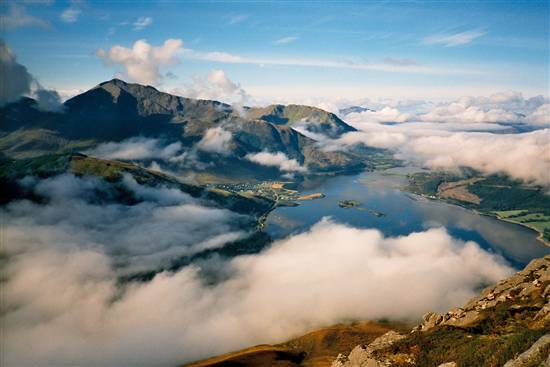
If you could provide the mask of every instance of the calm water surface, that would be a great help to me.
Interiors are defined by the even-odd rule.
[[[329,216],[336,222],[348,224],[357,227],[378,229],[388,236],[406,235],[413,232],[423,231],[429,228],[443,226],[453,237],[466,241],[474,241],[487,250],[501,255],[517,268],[522,267],[532,259],[543,256],[550,253],[550,249],[536,239],[536,233],[523,227],[494,219],[457,206],[425,199],[402,191],[398,188],[406,184],[405,174],[419,169],[407,167],[379,172],[366,172],[354,175],[317,179],[304,182],[299,190],[304,194],[319,192],[326,194],[326,198],[303,202],[297,207],[283,207],[275,209],[268,217],[266,231],[275,238],[279,238],[306,230],[324,217]],[[362,211],[355,208],[342,208],[338,206],[339,201],[347,199],[360,201],[363,207],[384,213],[384,217],[378,217],[366,211]]]

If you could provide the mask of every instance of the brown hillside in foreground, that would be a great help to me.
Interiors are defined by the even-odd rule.
[[[237,367],[260,366],[293,367],[301,366],[308,367],[319,367],[330,366],[335,357],[340,353],[349,353],[352,347],[358,344],[368,343],[390,330],[395,329],[395,325],[387,325],[370,322],[361,322],[359,323],[338,325],[318,330],[281,344],[275,345],[261,345],[230,353],[186,365],[183,367],[210,367],[233,366]]]

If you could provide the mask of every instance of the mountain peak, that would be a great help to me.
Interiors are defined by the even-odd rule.
[[[103,86],[109,84],[120,86],[125,86],[129,84],[129,83],[117,78],[113,78],[113,79],[106,81],[102,82],[97,86]]]
[[[129,83],[117,78],[115,78],[101,83],[92,89],[102,88],[112,94],[114,98],[118,97],[121,89],[133,95],[141,95],[153,93],[160,93],[155,87],[148,85],[144,85],[136,83]]]

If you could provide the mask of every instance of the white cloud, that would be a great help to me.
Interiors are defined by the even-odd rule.
[[[231,104],[237,105],[241,107],[250,102],[251,98],[241,85],[229,79],[223,70],[214,70],[205,76],[195,76],[192,83],[174,89],[172,93],[184,96],[189,98],[215,100]]]
[[[131,49],[118,45],[113,46],[107,51],[100,49],[96,53],[108,65],[114,64],[123,66],[125,75],[134,81],[147,84],[156,84],[160,82],[161,76],[159,69],[161,66],[172,65],[178,62],[177,54],[182,48],[182,39],[169,39],[164,42],[162,46],[152,46],[143,39],[135,42]]]
[[[100,144],[95,148],[84,153],[106,159],[116,159],[133,161],[134,160],[143,160],[160,159],[173,162],[177,162],[185,153],[180,142],[175,142],[167,145],[163,144],[160,140],[156,139],[140,137],[134,137],[118,142],[109,142]]]
[[[76,7],[75,5],[71,5],[70,7],[66,9],[60,14],[60,18],[63,22],[68,23],[73,23],[77,21],[81,13],[82,12],[80,8]]]
[[[133,27],[134,25],[134,30],[141,30],[149,26],[153,23],[153,18],[151,17],[141,16],[143,17],[140,17],[134,22]]]
[[[549,99],[541,95],[529,98],[525,98],[521,93],[512,91],[492,93],[489,97],[479,96],[475,97],[469,96],[464,96],[454,100],[437,103],[419,100],[413,101],[383,101],[375,102],[367,99],[356,102],[361,106],[368,107],[372,111],[349,113],[343,117],[352,124],[357,124],[373,122],[400,122],[415,121],[470,124],[475,123],[512,123],[540,125],[549,124],[545,118],[545,105],[550,103]]]
[[[486,34],[486,32],[478,30],[471,30],[458,33],[450,34],[439,34],[430,36],[423,39],[423,43],[429,45],[442,45],[446,47],[451,47],[468,44],[480,37]]]
[[[517,92],[509,91],[490,94],[488,97],[462,97],[452,101],[435,104],[428,101],[358,101],[358,105],[366,107],[375,111],[354,112],[343,115],[343,119],[360,131],[347,134],[335,140],[321,138],[325,150],[340,150],[352,145],[359,144],[394,150],[398,158],[434,168],[453,169],[463,166],[471,167],[485,173],[504,173],[516,178],[542,185],[550,185],[550,121],[548,117],[550,103],[547,97],[539,96],[528,98]],[[347,107],[355,104],[339,101]]]
[[[550,103],[545,103],[537,108],[537,109],[530,114],[526,119],[527,122],[536,125],[549,125],[550,127]]]
[[[294,36],[286,36],[288,37],[283,37],[275,41],[274,44],[279,45],[285,45],[293,42],[299,39],[298,37]]]
[[[522,117],[510,111],[499,108],[494,108],[484,109],[478,106],[461,103],[460,101],[440,106],[433,109],[433,110],[426,114],[419,116],[420,120],[438,122],[438,121],[455,122],[519,122]]]
[[[488,174],[499,173],[506,173],[512,177],[539,184],[550,185],[550,129],[543,129],[527,133],[515,134],[498,134],[487,132],[463,131],[464,127],[456,124],[401,124],[393,126],[366,123],[361,125],[355,125],[363,131],[349,133],[336,140],[324,142],[326,150],[339,150],[346,146],[362,143],[371,146],[396,150],[396,157],[433,168],[454,169],[465,166],[473,168]]]
[[[175,365],[255,344],[279,342],[321,326],[338,323],[343,320],[389,318],[394,319],[416,319],[429,310],[441,311],[462,303],[475,294],[480,285],[496,282],[512,272],[498,256],[483,251],[473,242],[463,243],[452,238],[441,228],[397,238],[386,238],[377,230],[352,228],[325,220],[303,233],[278,242],[260,254],[235,258],[227,263],[211,260],[211,268],[226,275],[212,285],[203,280],[198,266],[188,266],[175,273],[160,273],[151,281],[131,283],[124,286],[116,283],[116,269],[112,260],[96,247],[75,247],[71,238],[89,234],[96,242],[101,240],[85,226],[79,227],[81,232],[65,233],[63,223],[43,225],[31,212],[16,211],[14,215],[6,215],[7,275],[3,290],[6,304],[4,319],[4,358],[8,365]],[[162,237],[180,229],[172,223],[158,234]],[[114,231],[115,237],[106,239],[106,249],[126,233]],[[158,219],[170,220],[173,213],[167,213]],[[62,221],[80,218],[73,213]],[[116,222],[125,221],[125,217],[117,217]],[[185,217],[180,212],[175,221]],[[140,234],[145,231],[136,226]]]
[[[271,152],[264,151],[257,153],[250,153],[245,156],[245,158],[253,162],[257,163],[261,165],[277,167],[280,171],[287,172],[305,172],[307,169],[303,166],[295,159],[289,159],[287,155],[282,152],[271,153]]]
[[[387,106],[378,111],[367,111],[350,113],[345,116],[347,122],[351,123],[358,122],[376,122],[380,123],[391,122],[397,122],[399,123],[409,121],[413,118],[412,114],[400,112],[398,109]]]
[[[526,98],[519,92],[508,91],[491,94],[489,97],[462,97],[454,101],[443,103],[437,105],[427,113],[418,115],[418,119],[423,121],[444,122],[462,122],[466,123],[487,122],[497,123],[495,122],[529,123],[531,114],[544,104],[549,103],[549,99],[542,96]],[[540,119],[536,119],[541,124]]]
[[[448,136],[431,136],[421,137],[408,144],[403,151],[404,156],[419,159],[428,166],[437,168],[452,169],[462,166],[468,166],[486,173],[495,173],[504,172],[515,178],[519,178],[524,180],[546,185],[550,185],[550,128],[529,133],[521,134],[508,134],[502,135],[487,133],[455,133]]]
[[[46,21],[30,14],[26,10],[26,8],[20,5],[15,2],[10,2],[9,4],[7,13],[0,14],[0,29],[6,30],[7,29],[12,29],[26,27],[39,27],[46,28],[51,25]]]
[[[196,146],[198,149],[206,152],[217,153],[224,155],[230,155],[230,144],[232,140],[232,133],[226,130],[221,127],[215,127],[213,128],[207,129],[203,136]]]

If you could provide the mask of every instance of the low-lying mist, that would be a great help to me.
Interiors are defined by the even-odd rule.
[[[222,246],[227,242],[244,235],[235,229],[240,217],[230,211],[206,207],[184,194],[172,189],[142,187],[128,178],[124,184],[144,201],[133,205],[95,202],[94,196],[106,183],[66,175],[39,181],[26,180],[33,190],[47,199],[43,205],[20,200],[2,208],[5,241],[4,322],[5,360],[8,365],[174,365],[255,344],[282,341],[321,326],[357,319],[417,319],[428,310],[443,310],[462,303],[474,294],[480,285],[495,282],[513,271],[499,256],[486,252],[473,242],[464,243],[453,238],[441,227],[396,238],[386,238],[378,230],[354,228],[325,219],[307,231],[276,242],[261,253],[227,259],[215,256],[173,272],[160,272],[150,282],[119,282],[119,276],[129,271],[158,266],[166,258]]]

